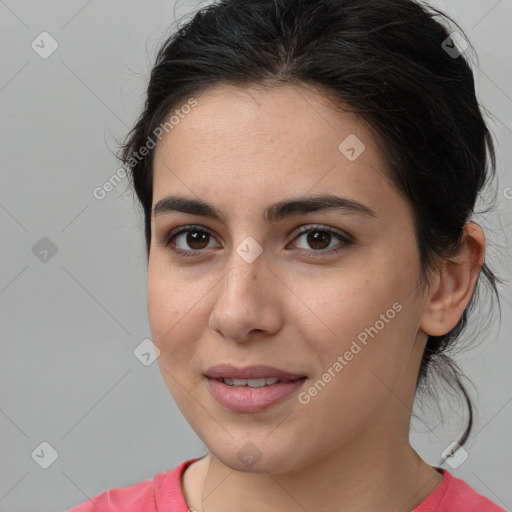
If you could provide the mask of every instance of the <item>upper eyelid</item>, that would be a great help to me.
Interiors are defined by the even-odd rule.
[[[292,230],[291,234],[294,238],[315,229],[327,231],[337,236],[341,239],[350,242],[354,242],[354,237],[348,233],[340,229],[325,225],[316,223],[302,225]],[[210,228],[197,224],[190,224],[177,227],[164,235],[163,240],[166,243],[170,243],[171,240],[182,234],[195,229],[198,231],[203,231],[211,235],[214,233]]]
[[[330,233],[334,234],[342,239],[348,240],[350,241],[354,241],[354,237],[344,231],[337,228],[332,227],[314,223],[312,224],[303,225],[298,228],[293,230],[292,233],[295,237],[312,230],[316,229],[319,231],[323,230]]]

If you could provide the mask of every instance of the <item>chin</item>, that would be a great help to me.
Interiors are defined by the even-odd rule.
[[[240,443],[227,449],[226,445],[217,447],[213,446],[209,451],[226,466],[235,471],[254,474],[267,473],[279,474],[295,470],[304,465],[303,454],[293,446],[280,447],[268,442],[264,439],[260,442],[257,440]]]

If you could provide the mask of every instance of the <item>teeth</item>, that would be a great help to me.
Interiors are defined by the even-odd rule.
[[[248,386],[253,388],[257,388],[277,383],[280,380],[277,378],[268,378],[246,379],[237,379],[225,378],[222,379],[225,384],[238,387],[243,386]]]

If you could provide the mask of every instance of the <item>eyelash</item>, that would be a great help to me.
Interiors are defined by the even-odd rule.
[[[302,235],[310,232],[319,231],[333,235],[341,240],[341,243],[333,249],[325,250],[309,250],[301,249],[307,252],[306,257],[311,258],[315,258],[327,255],[338,253],[346,247],[354,243],[354,241],[340,231],[325,227],[321,225],[310,225],[295,234],[294,240]],[[179,256],[190,257],[195,257],[206,250],[193,250],[187,251],[172,247],[171,243],[175,238],[184,233],[197,231],[213,236],[207,229],[197,225],[187,225],[173,230],[162,238],[159,244],[161,246],[170,248],[171,252]]]

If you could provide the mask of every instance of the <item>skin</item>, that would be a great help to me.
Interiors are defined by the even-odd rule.
[[[338,510],[410,511],[438,486],[443,476],[422,460],[409,444],[409,424],[419,366],[428,335],[445,334],[456,324],[470,300],[484,257],[485,240],[481,228],[468,222],[461,248],[451,262],[443,261],[431,275],[429,287],[420,285],[420,263],[414,233],[412,208],[389,181],[384,160],[370,131],[358,117],[335,109],[312,87],[285,86],[266,90],[220,86],[197,97],[198,103],[161,141],[155,150],[153,204],[174,193],[210,202],[227,215],[227,223],[180,212],[152,215],[152,236],[148,269],[148,310],[153,341],[161,351],[158,361],[165,383],[186,419],[208,448],[208,454],[185,470],[181,483],[187,505],[200,512]],[[235,413],[222,408],[209,393],[203,372],[211,365],[225,363],[241,366],[264,364],[308,377],[303,390],[319,379],[365,328],[372,326],[396,302],[403,307],[325,387],[305,405],[298,400],[297,393],[263,412]],[[342,212],[315,212],[293,216],[270,225],[261,218],[267,204],[292,197],[330,193],[359,201],[376,212],[374,219]],[[186,233],[174,240],[174,246],[198,254],[187,259],[158,244],[173,228],[195,223],[211,235],[199,245],[187,245]],[[308,234],[294,235],[295,229],[315,224],[350,234],[356,242],[345,246],[334,234],[322,245],[308,244]],[[349,161],[337,147],[350,134],[355,134],[367,147],[355,161]],[[249,264],[235,250],[250,235],[264,251]],[[262,456],[249,468],[236,454],[250,441]],[[320,253],[338,246],[342,250],[329,256]]]

